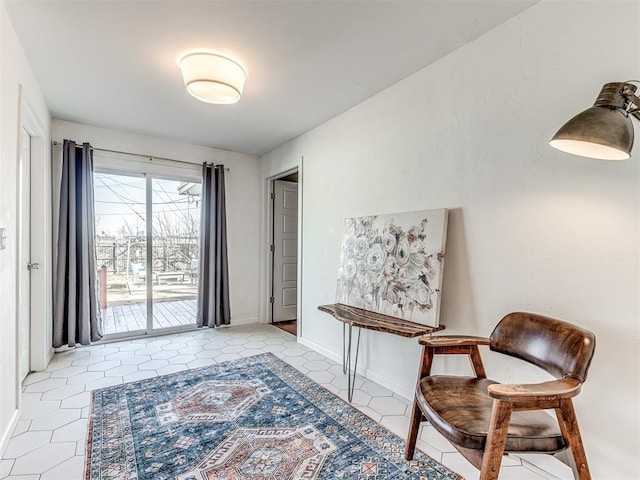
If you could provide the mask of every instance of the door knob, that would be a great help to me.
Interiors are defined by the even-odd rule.
[[[39,263],[34,263],[28,262],[27,267],[28,270],[35,270],[39,269]]]

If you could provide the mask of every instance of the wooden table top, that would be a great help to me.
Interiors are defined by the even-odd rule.
[[[377,331],[390,333],[401,336],[411,338],[432,333],[445,329],[444,325],[440,325],[436,327],[429,326],[406,320],[342,304],[330,304],[317,307],[319,310],[330,314],[338,320],[344,323],[361,328]]]

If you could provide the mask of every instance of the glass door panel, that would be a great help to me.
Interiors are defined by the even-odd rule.
[[[155,178],[151,178],[151,230],[152,234],[151,261],[153,268],[151,290],[153,316],[151,329],[155,330],[190,326],[194,326],[196,321],[198,286],[198,271],[200,220],[200,195],[201,185],[197,183]]]
[[[134,176],[105,173],[94,173],[95,219],[95,243],[98,274],[98,297],[105,335],[124,335],[145,333],[147,329],[147,292],[146,281],[147,277],[146,192],[146,179],[142,176]]]

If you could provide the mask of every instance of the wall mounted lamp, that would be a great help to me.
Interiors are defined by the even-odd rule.
[[[608,160],[624,160],[630,157],[634,139],[634,130],[630,115],[640,120],[640,98],[635,94],[637,87],[629,82],[615,82],[605,84],[592,107],[576,115],[561,127],[549,142],[552,147],[570,153],[586,157]]]
[[[183,76],[185,87],[190,94],[201,101],[214,104],[230,104],[235,103],[240,99],[246,78],[246,74],[243,68],[236,62],[220,54],[203,51],[187,53],[179,59],[178,64]]]

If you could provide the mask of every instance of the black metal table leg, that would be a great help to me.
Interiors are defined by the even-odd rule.
[[[361,329],[358,327],[358,334],[356,343],[356,347],[353,370],[351,369],[352,347],[352,330],[353,326],[349,323],[348,330],[348,335],[345,331],[346,324],[343,322],[343,371],[348,377],[347,394],[348,392],[348,401],[352,402],[356,376],[360,341]]]

